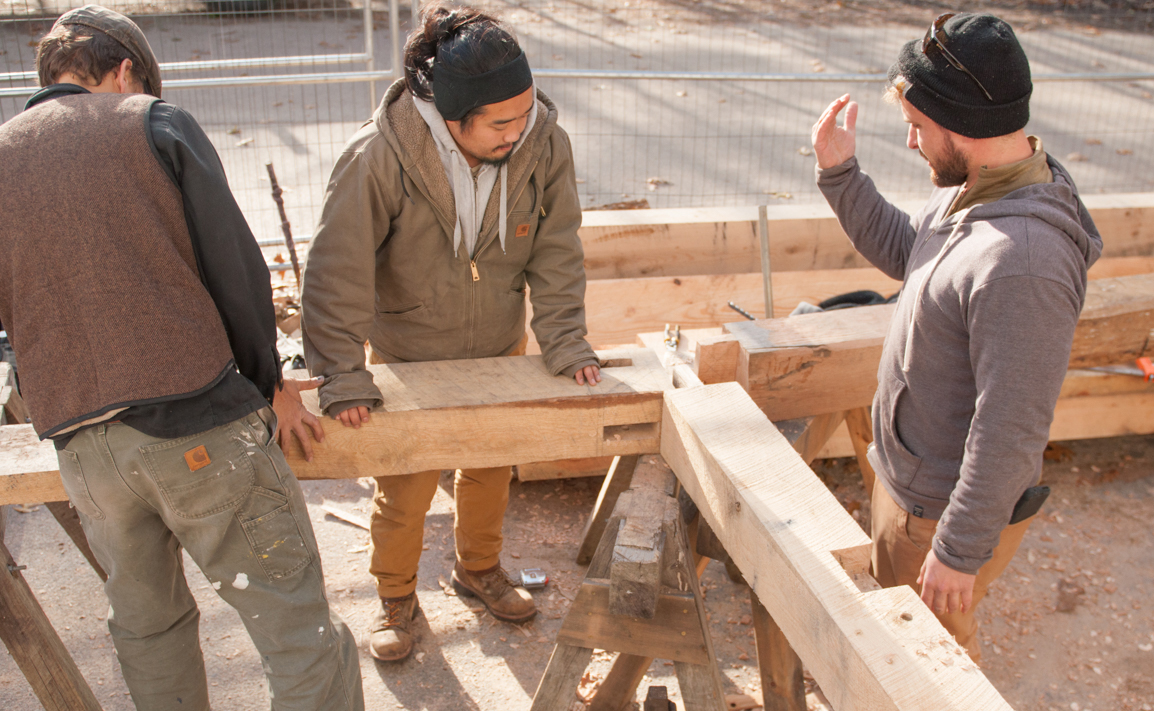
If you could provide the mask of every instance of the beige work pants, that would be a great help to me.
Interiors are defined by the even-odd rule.
[[[880,481],[873,488],[871,503],[872,573],[882,588],[909,585],[920,595],[921,589],[917,582],[922,565],[929,551],[938,521],[912,516],[898,505],[888,493]],[[1018,549],[1032,518],[1003,528],[991,559],[979,569],[975,582],[971,607],[964,613],[934,614],[943,626],[968,653],[975,663],[981,663],[981,651],[977,633],[979,627],[974,611],[987,592],[989,585],[1001,575]]]
[[[411,474],[375,478],[374,508],[371,518],[372,555],[369,570],[376,580],[378,595],[383,598],[403,597],[415,591],[424,535],[424,522],[437,488],[441,470],[432,470]],[[473,571],[485,570],[498,564],[503,543],[502,526],[508,502],[512,468],[505,466],[485,469],[456,470],[454,484],[455,519],[454,532],[457,559],[465,569]],[[524,355],[527,339],[526,335],[506,356]],[[369,363],[379,364],[397,361],[372,351]]]
[[[156,439],[117,422],[81,429],[58,455],[63,486],[77,511],[94,555],[109,577],[104,587],[111,606],[107,622],[133,703],[139,711],[209,710],[209,695],[198,632],[199,609],[187,585],[181,550],[187,551],[222,598],[237,611],[258,651],[269,686],[272,710],[281,711],[360,711],[364,709],[356,640],[326,600],[320,557],[301,489],[272,436],[273,413],[269,408],[196,435],[173,439]]]

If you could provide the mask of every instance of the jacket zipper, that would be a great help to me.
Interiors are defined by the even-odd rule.
[[[480,247],[471,260],[470,263],[473,283],[479,281],[480,277],[477,265],[477,261],[480,257],[483,251],[489,247],[495,239],[491,239]],[[529,170],[527,174],[529,176],[511,203],[513,206],[520,199],[528,185],[539,161],[539,158]],[[497,219],[506,220],[508,216],[504,214]],[[542,216],[544,216],[545,212],[543,206],[541,208]]]

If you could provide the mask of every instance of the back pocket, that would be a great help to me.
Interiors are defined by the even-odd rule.
[[[166,502],[173,512],[182,518],[193,519],[202,518],[234,508],[247,497],[253,484],[254,468],[245,449],[238,440],[240,436],[232,423],[192,436],[141,447],[140,451],[153,478]]]

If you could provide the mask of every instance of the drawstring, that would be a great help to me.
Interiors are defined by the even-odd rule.
[[[914,301],[911,310],[911,315],[908,327],[902,369],[903,373],[908,373],[911,365],[914,328],[918,307],[922,300],[924,291],[942,258],[949,252],[959,239],[960,230],[967,216],[973,208],[971,207],[961,212],[958,217],[958,221],[941,249],[935,257],[917,288],[914,294]]]
[[[499,217],[498,221],[499,229],[499,241],[503,253],[505,253],[508,211],[507,210],[507,197],[508,167],[507,162],[501,165],[498,179],[500,184]]]
[[[410,194],[406,187],[405,182],[404,170],[403,165],[399,164],[398,166],[400,179],[400,183],[402,187],[403,193],[415,207],[415,201]]]

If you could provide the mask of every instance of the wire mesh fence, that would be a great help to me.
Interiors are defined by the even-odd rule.
[[[888,196],[903,200],[927,194],[925,162],[905,147],[905,127],[896,108],[883,103],[881,76],[907,40],[919,37],[941,8],[901,1],[855,3],[653,0],[614,3],[597,0],[481,0],[518,33],[543,90],[558,104],[562,124],[572,137],[583,205],[590,207],[644,198],[652,208],[816,202],[809,127],[829,101],[848,91],[862,104],[858,131],[860,160]],[[362,4],[340,0],[216,0],[212,2],[114,0],[106,4],[137,19],[162,63],[179,63],[165,70],[166,98],[192,111],[218,148],[238,200],[259,238],[276,238],[281,232],[264,164],[274,162],[295,232],[308,234],[316,222],[328,174],[345,140],[372,114],[373,98],[384,94],[394,46],[387,2],[375,2],[369,19]],[[1049,152],[1067,165],[1084,192],[1146,192],[1154,186],[1154,1],[1134,0],[1085,12],[1083,3],[1016,4],[1003,15],[1015,24],[1036,76],[1030,131],[1040,136]],[[33,83],[34,45],[67,4],[6,0],[0,3],[0,121],[19,112],[27,96],[2,95]],[[409,0],[398,2],[400,40],[412,29]],[[266,80],[284,76],[286,84],[231,86],[227,83]],[[379,82],[349,81],[373,69]],[[194,78],[198,88],[179,87]]]

